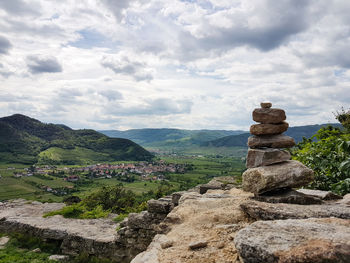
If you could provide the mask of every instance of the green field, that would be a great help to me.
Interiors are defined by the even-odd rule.
[[[83,197],[89,194],[93,191],[104,186],[113,186],[122,183],[125,188],[131,190],[137,194],[145,193],[151,190],[156,191],[160,186],[165,184],[174,191],[187,189],[206,182],[217,176],[240,176],[245,168],[242,159],[237,157],[196,157],[162,156],[161,159],[169,163],[190,165],[193,168],[182,174],[176,173],[166,173],[167,182],[157,181],[142,181],[139,176],[136,176],[136,181],[130,183],[118,181],[117,178],[105,179],[100,178],[90,179],[84,179],[82,183],[75,183],[65,181],[61,178],[49,175],[14,178],[13,175],[16,172],[23,172],[24,165],[16,165],[0,164],[0,201],[9,199],[22,198],[30,200],[47,201],[51,202],[54,201],[59,202],[69,195],[63,196],[58,196],[46,191],[41,188],[44,186],[54,188],[63,188],[61,187],[75,188],[71,194]],[[13,167],[13,170],[8,170],[7,167]],[[67,167],[80,167],[76,165]]]

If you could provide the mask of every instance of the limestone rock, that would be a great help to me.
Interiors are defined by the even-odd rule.
[[[307,184],[313,180],[313,171],[297,161],[291,160],[282,163],[259,167],[246,170],[243,174],[243,180],[242,187],[243,185],[243,190],[257,194],[259,194],[270,191],[283,188],[288,188],[299,187]]]
[[[283,150],[267,148],[268,149],[249,149],[248,152],[246,162],[246,167],[248,168],[252,168],[261,166],[270,165],[275,163],[279,163],[285,161],[290,160],[291,156],[289,152]]]
[[[8,242],[9,242],[10,238],[6,236],[2,237],[0,237],[0,249],[3,249]]]
[[[262,102],[261,104],[260,102],[261,108],[271,108],[272,107],[272,103],[268,102]]]
[[[36,248],[31,251],[34,253],[41,253],[42,252],[40,248]]]
[[[69,260],[69,256],[65,255],[51,255],[49,258],[49,260],[61,262],[67,262]]]
[[[297,191],[306,195],[313,196],[319,198],[323,200],[331,200],[342,199],[342,197],[336,194],[329,191],[325,191],[309,189],[299,189]]]
[[[276,124],[280,123],[286,119],[285,111],[281,109],[271,108],[256,108],[258,109],[254,109],[253,114],[252,112],[253,120],[260,123],[269,124]]]
[[[239,253],[244,262],[268,263],[271,262],[287,263],[292,262],[344,262],[342,263],[350,262],[350,221],[336,218],[319,219],[311,218],[313,219],[295,220],[258,221],[239,231],[236,236],[234,242]]]
[[[289,125],[287,122],[283,122],[279,124],[257,124],[251,125],[250,129],[250,133],[254,135],[269,135],[280,134],[284,132],[288,129]]]
[[[257,220],[265,220],[288,219],[293,219],[318,218],[335,217],[345,219],[350,219],[350,207],[345,205],[337,204],[306,205],[291,204],[279,203],[270,203],[255,201],[245,201],[240,206],[244,212],[248,214],[251,217]]]
[[[176,192],[172,194],[172,202],[174,206],[177,206],[179,203],[179,201],[181,197],[185,192],[186,191],[179,191],[181,192]]]
[[[189,244],[189,249],[193,250],[201,248],[207,247],[208,243],[209,242],[205,241],[202,240],[200,241],[193,242]]]
[[[312,196],[290,189],[284,189],[277,191],[273,192],[269,192],[268,194],[257,195],[253,198],[258,201],[272,203],[282,203],[297,204],[304,205],[319,204],[323,203],[321,199],[314,196]]]
[[[294,146],[295,142],[293,138],[285,135],[279,134],[277,135],[269,135],[253,136],[249,136],[247,145],[251,148],[267,147],[272,148],[289,148]]]
[[[147,202],[148,206],[148,211],[151,213],[162,213],[166,214],[170,212],[172,208],[172,201],[171,199],[167,199],[161,198],[157,200],[150,200]]]

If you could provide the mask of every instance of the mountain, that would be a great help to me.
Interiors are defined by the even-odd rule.
[[[46,124],[32,118],[20,114],[16,114],[11,116],[0,118],[0,162],[33,164],[38,162],[48,164],[82,164],[94,162],[125,160],[148,160],[154,156],[137,144],[127,139],[123,139],[111,138],[105,135],[90,129],[74,130],[62,124]]]
[[[296,143],[301,142],[303,137],[309,138],[315,134],[320,128],[330,125],[340,128],[343,126],[337,123],[333,123],[331,124],[311,125],[291,127],[287,130],[284,134],[289,136],[295,139]],[[224,147],[234,147],[236,146],[247,147],[247,143],[248,137],[252,135],[249,133],[243,133],[243,134],[227,136],[214,140],[202,143],[201,146]]]
[[[189,130],[177,129],[164,128],[160,129],[133,129],[124,131],[112,130],[106,130],[98,131],[108,136],[118,138],[124,138],[132,140],[140,144],[145,147],[176,147],[196,145],[200,145],[201,143],[217,139],[226,136],[239,134],[245,132],[239,130],[235,131],[221,130]]]

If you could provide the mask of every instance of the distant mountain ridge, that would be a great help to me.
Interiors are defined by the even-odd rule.
[[[107,136],[96,131],[87,129],[79,130],[74,130],[62,124],[47,124],[43,123],[38,120],[20,114],[16,114],[11,116],[0,118],[0,162],[33,164],[38,162],[48,164],[82,164],[94,162],[125,160],[149,160],[154,156],[137,144],[127,139],[110,138]]]
[[[237,130],[187,130],[166,128],[152,129],[149,128],[145,129],[133,129],[124,131],[112,130],[102,130],[100,132],[108,136],[113,137],[126,138],[134,141],[145,147],[157,147],[162,148],[166,147],[173,148],[198,146],[207,147],[247,147],[247,142],[248,138],[251,134],[247,131]],[[309,138],[317,132],[322,127],[329,125],[337,127],[343,127],[337,123],[332,123],[330,124],[321,124],[290,127],[285,134],[294,138],[296,142],[300,142],[303,137]]]
[[[331,123],[329,124],[324,124],[310,125],[290,127],[284,134],[289,136],[293,138],[297,143],[302,141],[303,137],[309,138],[315,134],[318,130],[329,125],[340,128],[343,126],[337,123]],[[228,136],[214,140],[203,143],[202,146],[223,147],[234,147],[236,146],[247,147],[247,143],[248,137],[252,135],[249,133],[243,133],[243,134]]]
[[[154,146],[189,145],[193,144],[197,145],[201,144],[201,143],[231,135],[235,135],[246,132],[239,130],[233,131],[227,130],[191,130],[168,128],[148,128],[144,129],[133,129],[124,131],[112,130],[104,130],[98,131],[108,136],[116,138],[124,138],[132,140],[144,146]]]

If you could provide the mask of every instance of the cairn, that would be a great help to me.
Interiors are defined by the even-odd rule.
[[[289,192],[292,188],[299,187],[306,185],[313,180],[313,171],[297,161],[291,160],[291,156],[289,152],[282,149],[293,147],[295,143],[294,139],[283,134],[290,127],[286,121],[286,115],[284,110],[275,108],[271,108],[272,103],[261,103],[261,108],[254,109],[252,116],[254,121],[260,123],[250,126],[250,133],[253,135],[248,138],[248,144],[249,148],[246,160],[246,165],[248,169],[243,173],[243,190],[255,193],[256,198],[262,195],[274,195],[273,193]]]

